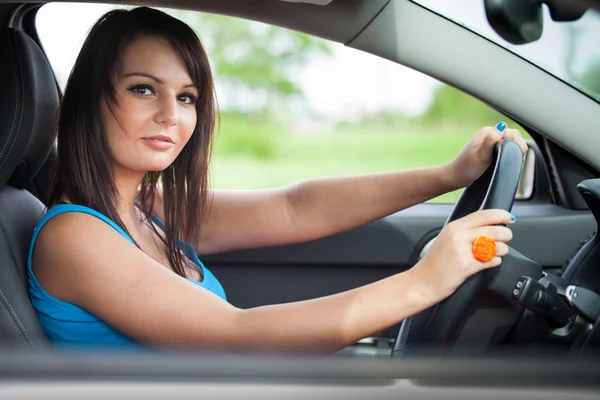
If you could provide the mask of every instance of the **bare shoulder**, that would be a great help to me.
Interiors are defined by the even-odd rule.
[[[55,216],[46,223],[41,230],[35,244],[32,261],[32,267],[37,279],[48,292],[58,298],[69,301],[73,294],[72,289],[80,286],[83,278],[97,273],[96,268],[110,273],[110,263],[115,254],[124,251],[128,253],[137,248],[105,222],[94,216],[78,212],[69,212]]]
[[[235,308],[211,292],[177,275],[139,249],[108,224],[94,216],[82,213],[65,213],[52,218],[42,229],[36,242],[32,261],[36,277],[45,290],[55,297],[83,308],[130,337],[151,344],[196,344],[219,339],[218,332],[214,332],[214,325],[202,323],[207,317],[225,323],[221,327],[227,330]],[[203,307],[195,307],[196,304],[203,304]]]

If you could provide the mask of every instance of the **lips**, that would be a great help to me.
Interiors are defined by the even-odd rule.
[[[144,140],[157,140],[167,142],[174,144],[174,140],[170,137],[165,135],[155,135],[157,136],[147,137],[149,138],[144,138]]]
[[[174,145],[173,139],[167,136],[161,135],[150,137],[141,139],[150,147],[155,150],[160,151],[165,151],[171,149]]]

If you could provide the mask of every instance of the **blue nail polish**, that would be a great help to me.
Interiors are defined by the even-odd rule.
[[[501,121],[496,125],[496,129],[500,132],[503,132],[507,126],[505,122]]]
[[[515,216],[511,214],[510,216],[510,220],[511,222],[515,222],[516,218]]]

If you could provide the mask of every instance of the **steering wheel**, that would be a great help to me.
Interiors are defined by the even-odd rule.
[[[426,344],[428,352],[433,349],[442,350],[454,342],[470,305],[492,270],[484,270],[471,276],[451,295],[441,302],[403,321],[401,325],[391,356],[396,357],[410,355]],[[519,145],[511,140],[505,140],[495,146],[492,163],[482,176],[465,189],[456,204],[445,225],[455,220],[482,209],[501,209],[511,212],[520,177],[523,159],[522,151]]]

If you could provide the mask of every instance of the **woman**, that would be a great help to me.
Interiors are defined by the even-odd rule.
[[[30,295],[41,324],[55,344],[92,346],[135,345],[158,347],[185,347],[338,350],[400,321],[446,298],[472,273],[499,265],[513,234],[501,224],[514,223],[514,217],[502,210],[480,211],[447,225],[425,258],[410,270],[360,288],[314,300],[242,310],[230,305],[218,280],[202,264],[197,255],[240,249],[308,241],[353,228],[473,182],[489,166],[496,141],[511,138],[527,149],[519,133],[502,125],[481,129],[452,162],[443,166],[403,172],[313,180],[278,189],[254,191],[210,191],[206,187],[215,116],[214,90],[209,64],[199,39],[187,25],[154,9],[138,8],[108,12],[95,24],[83,46],[67,84],[59,116],[58,170],[48,206],[50,210],[39,224],[31,244],[29,267]],[[496,256],[488,260],[476,261],[472,252],[473,241],[482,235],[490,238],[497,247]]]

